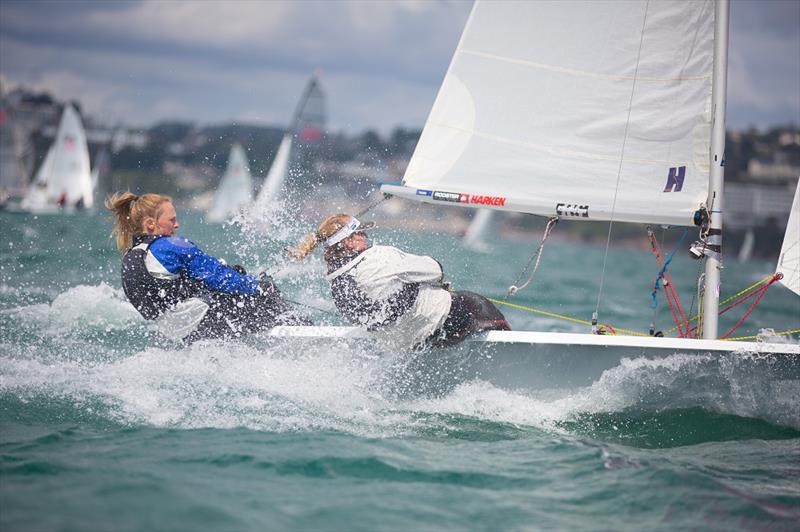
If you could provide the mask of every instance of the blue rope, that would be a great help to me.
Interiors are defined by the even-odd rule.
[[[673,250],[668,256],[663,265],[659,271],[655,281],[653,289],[651,294],[652,300],[650,307],[654,309],[657,308],[657,293],[662,279],[663,279],[665,272],[669,265],[675,254],[681,246],[688,232],[688,228],[687,228]]]

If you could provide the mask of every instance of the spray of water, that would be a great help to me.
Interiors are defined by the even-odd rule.
[[[242,427],[271,431],[332,430],[372,437],[398,436],[428,430],[431,416],[443,424],[448,415],[559,431],[563,421],[589,413],[660,410],[698,406],[715,411],[768,419],[787,426],[800,426],[800,417],[792,406],[798,403],[798,390],[766,374],[761,378],[743,356],[705,357],[678,355],[659,360],[626,359],[591,385],[560,394],[502,389],[482,380],[469,380],[429,395],[410,388],[426,379],[416,354],[363,345],[325,344],[299,346],[257,337],[237,342],[209,341],[186,346],[162,343],[147,333],[147,325],[117,290],[102,284],[70,288],[48,305],[25,306],[5,311],[0,360],[0,392],[22,397],[67,397],[78,405],[89,405],[117,422],[179,428]]]

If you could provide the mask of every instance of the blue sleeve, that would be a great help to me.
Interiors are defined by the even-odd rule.
[[[169,237],[159,238],[152,243],[149,250],[154,256],[171,274],[184,274],[190,278],[202,281],[210,289],[219,292],[238,294],[253,294],[259,291],[259,281],[253,277],[241,274],[223,264],[220,260],[203,252],[191,241],[182,237]]]

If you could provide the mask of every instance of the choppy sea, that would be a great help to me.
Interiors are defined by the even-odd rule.
[[[188,347],[159,339],[124,299],[119,280],[119,257],[109,236],[110,224],[104,215],[30,216],[0,214],[0,531],[66,530],[494,530],[595,529],[609,530],[742,529],[797,530],[800,526],[800,398],[774,403],[759,390],[770,384],[731,369],[731,362],[695,373],[690,357],[677,355],[655,366],[629,359],[593,384],[556,397],[531,391],[500,389],[480,380],[465,382],[444,393],[397,396],[387,384],[377,357],[333,347],[299,352],[271,347],[256,336],[237,341],[201,342]],[[199,215],[183,214],[181,232],[209,252],[254,271],[271,271],[287,297],[302,304],[317,323],[338,324],[318,257],[303,265],[283,263],[281,250],[310,228],[261,228],[204,224]],[[465,249],[455,235],[376,229],[374,240],[438,258],[454,286],[501,299],[538,246],[539,232],[524,240],[494,240],[482,252]],[[532,286],[517,296],[514,302],[588,320],[596,302],[605,248],[551,238]],[[646,331],[654,315],[659,329],[673,325],[661,293],[654,311],[650,294],[658,267],[648,250],[614,246],[608,253],[599,319],[620,327]],[[737,335],[798,328],[800,301],[782,287],[774,286]],[[771,263],[725,261],[723,298],[750,285],[772,272]],[[583,325],[511,309],[503,309],[515,329],[581,331]],[[691,307],[698,265],[680,250],[671,269],[685,306]],[[732,326],[742,314],[722,318],[720,329]]]

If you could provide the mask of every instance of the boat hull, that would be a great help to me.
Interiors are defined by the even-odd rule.
[[[506,389],[521,390],[573,389],[591,385],[601,379],[605,372],[633,360],[664,360],[670,357],[693,357],[699,362],[732,362],[749,371],[765,371],[779,380],[800,383],[800,345],[791,343],[744,342],[577,334],[565,333],[510,331],[492,331],[475,335],[458,346],[445,349],[432,349],[407,354],[402,358],[388,345],[384,350],[366,331],[351,327],[298,327],[282,326],[273,328],[267,335],[271,342],[290,342],[294,345],[335,349],[339,346],[374,355],[383,351],[402,361],[396,364],[397,374],[406,390],[426,393],[445,392],[460,383],[480,379]]]

